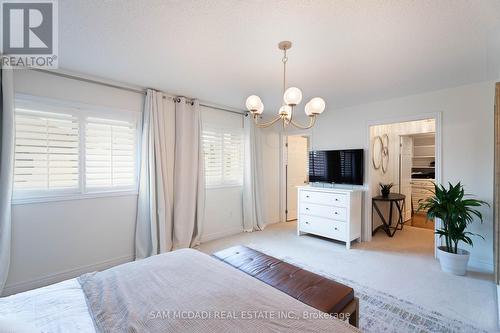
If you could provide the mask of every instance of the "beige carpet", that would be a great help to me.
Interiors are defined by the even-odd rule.
[[[432,231],[419,228],[406,227],[393,238],[389,238],[381,232],[376,235],[372,242],[354,243],[351,250],[346,250],[344,244],[312,236],[297,236],[294,222],[272,225],[261,232],[245,233],[205,243],[200,246],[200,250],[209,253],[234,245],[244,244],[260,248],[277,257],[312,268],[317,271],[323,272],[346,279],[418,305],[430,311],[436,311],[448,317],[457,319],[488,330],[495,330],[497,326],[496,303],[496,289],[491,274],[470,272],[464,277],[454,276],[440,271],[439,264],[433,257],[433,236]]]

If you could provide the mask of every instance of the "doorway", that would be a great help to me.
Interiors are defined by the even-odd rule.
[[[285,148],[285,190],[285,211],[286,221],[292,221],[297,219],[297,187],[308,184],[308,162],[309,140],[309,136],[297,135],[291,135],[286,137]]]
[[[372,230],[382,224],[382,220],[376,214],[372,216],[372,198],[380,195],[380,183],[387,184],[393,184],[392,192],[400,193],[405,195],[405,207],[402,211],[404,231],[397,231],[394,238],[398,238],[398,232],[412,233],[422,235],[422,246],[430,251],[440,244],[439,239],[432,232],[440,226],[440,221],[432,222],[426,222],[425,215],[416,215],[418,207],[418,201],[423,197],[417,197],[418,193],[429,195],[428,189],[433,189],[433,183],[441,183],[441,113],[418,116],[402,117],[388,121],[373,122],[368,125],[368,150],[366,168],[369,186],[365,203],[365,209],[364,240],[372,240]],[[382,233],[375,233],[373,237],[377,237],[378,241],[391,241]],[[381,161],[371,161],[378,156],[382,158],[384,168],[378,167]],[[381,212],[389,214],[389,206],[381,207]],[[396,211],[393,215],[393,223],[399,215]],[[382,141],[382,148],[372,143]],[[384,140],[375,140],[377,136]],[[426,228],[418,228],[423,225]],[[378,155],[375,150],[379,150]],[[418,218],[423,216],[423,220]]]

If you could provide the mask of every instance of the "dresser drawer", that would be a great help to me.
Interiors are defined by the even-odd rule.
[[[332,219],[343,221],[347,221],[347,209],[342,207],[330,206],[318,205],[307,202],[301,202],[300,205],[300,212],[301,214],[317,216]]]
[[[347,240],[346,229],[346,224],[343,222],[327,219],[316,217],[304,215],[301,214],[299,218],[299,227],[300,231],[323,236],[343,241]]]
[[[328,205],[340,207],[346,207],[348,203],[348,199],[347,195],[338,193],[330,193],[311,191],[306,191],[302,190],[300,193],[300,201],[306,203],[311,203],[323,205]]]

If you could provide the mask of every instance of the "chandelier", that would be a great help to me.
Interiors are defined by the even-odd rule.
[[[309,118],[309,125],[302,125],[296,122],[293,115],[295,108],[302,100],[302,93],[300,89],[296,87],[292,87],[286,88],[286,65],[288,60],[287,55],[287,51],[292,47],[292,43],[289,41],[283,41],[278,44],[278,48],[283,51],[283,56],[282,60],[283,66],[283,103],[278,112],[277,117],[267,122],[260,122],[261,115],[264,110],[264,106],[259,96],[255,95],[249,96],[246,101],[246,106],[248,110],[252,115],[256,126],[263,128],[269,127],[281,120],[283,128],[286,128],[290,124],[300,129],[308,129],[314,126],[317,116],[325,110],[326,104],[322,98],[318,97],[312,98],[305,106],[305,113]]]

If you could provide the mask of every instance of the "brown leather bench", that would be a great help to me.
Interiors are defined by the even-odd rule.
[[[340,318],[349,318],[349,323],[358,328],[359,314],[359,303],[352,288],[300,268],[260,252],[244,246],[236,246],[214,253],[213,256],[230,265],[270,285],[296,299],[316,309]]]

